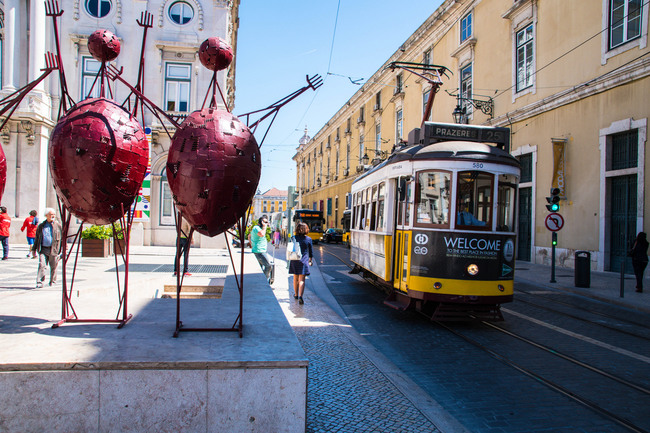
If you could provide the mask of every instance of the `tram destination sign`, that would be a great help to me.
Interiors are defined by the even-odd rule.
[[[500,148],[509,151],[510,137],[510,132],[509,128],[489,127],[470,125],[464,125],[441,123],[425,122],[424,133],[424,144],[429,144],[441,141],[461,140],[466,141],[490,143],[496,144]]]

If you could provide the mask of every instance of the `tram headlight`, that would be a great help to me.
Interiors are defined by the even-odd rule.
[[[469,275],[474,276],[478,274],[479,270],[478,265],[474,264],[470,264],[467,268],[467,271]]]
[[[442,287],[442,283],[438,282],[435,282],[433,286],[435,288],[433,289],[440,290]]]
[[[498,290],[502,292],[504,292],[505,288],[503,285],[499,284],[498,286]]]

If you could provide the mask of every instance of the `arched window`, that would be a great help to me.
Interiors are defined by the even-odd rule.
[[[169,16],[171,20],[175,23],[180,25],[184,25],[191,21],[194,16],[194,12],[192,7],[187,3],[183,1],[179,1],[172,4],[169,9]]]
[[[111,10],[112,5],[110,0],[86,0],[85,4],[87,12],[92,16],[97,18],[101,18],[106,16]]]

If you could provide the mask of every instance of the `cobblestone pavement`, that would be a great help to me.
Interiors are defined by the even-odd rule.
[[[292,281],[286,270],[284,262],[276,261],[276,280],[273,286],[274,292],[309,360],[306,432],[441,432],[362,351],[349,336],[356,332],[313,293],[314,279],[308,279],[304,305],[299,305],[293,298]]]

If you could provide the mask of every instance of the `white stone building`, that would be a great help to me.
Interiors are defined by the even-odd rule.
[[[90,55],[87,46],[87,37],[97,29],[108,29],[121,40],[121,53],[113,63],[118,68],[124,68],[123,77],[134,86],[137,78],[143,31],[136,21],[145,10],[153,14],[153,26],[148,32],[145,50],[145,73],[144,94],[170,114],[184,114],[201,108],[213,73],[203,67],[198,58],[198,48],[205,39],[215,36],[227,40],[236,52],[239,0],[59,0],[60,9],[65,12],[58,21],[61,50],[69,94],[76,101],[83,99],[88,93],[99,65]],[[7,183],[2,203],[13,217],[11,242],[25,242],[19,228],[31,209],[36,209],[41,216],[45,207],[57,207],[48,166],[48,143],[51,132],[57,120],[60,97],[59,73],[55,71],[25,98],[0,134],[0,141],[7,158]],[[56,52],[52,19],[47,17],[43,0],[0,0],[1,26],[0,52],[2,59],[0,70],[2,86],[0,96],[4,97],[38,77],[45,63],[44,56],[47,51]],[[165,177],[165,167],[170,141],[158,119],[148,112],[144,115],[144,126],[152,128],[151,143],[150,213],[147,220],[134,223],[133,245],[172,245],[175,241],[172,199]],[[230,107],[234,106],[235,60],[228,70],[218,73],[218,81]],[[114,88],[115,101],[121,104],[130,93],[125,86],[118,84]],[[194,245],[213,246],[221,241],[198,236]]]

